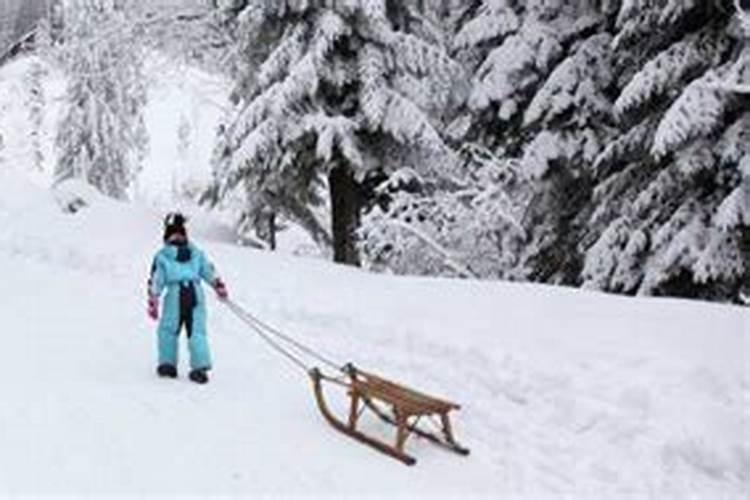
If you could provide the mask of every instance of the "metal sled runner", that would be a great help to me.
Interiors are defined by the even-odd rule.
[[[408,455],[404,450],[407,439],[412,435],[416,435],[457,454],[468,455],[470,451],[457,443],[453,434],[449,413],[461,407],[457,404],[427,395],[359,369],[352,364],[343,366],[323,356],[317,351],[263,322],[248,311],[230,300],[223,301],[231,311],[275,350],[308,374],[312,381],[316,400],[323,417],[337,430],[408,465],[416,464],[416,459]],[[396,428],[395,442],[391,444],[367,435],[358,428],[360,418],[365,410],[371,411],[375,417]],[[346,421],[337,418],[325,398],[324,383],[329,383],[344,388],[349,399],[349,413]],[[313,358],[342,376],[338,378],[327,375],[318,367],[311,367],[302,357]],[[433,422],[438,432],[431,432],[418,426],[421,421]]]
[[[335,429],[408,465],[415,465],[416,459],[406,453],[404,449],[407,439],[413,434],[426,439],[450,451],[463,455],[468,455],[470,451],[457,443],[453,434],[449,413],[460,408],[457,404],[432,397],[361,370],[350,364],[342,368],[349,380],[344,381],[326,376],[317,368],[310,371],[317,403],[323,416]],[[366,435],[357,428],[359,418],[367,408],[378,418],[396,428],[395,444],[391,444]],[[329,382],[346,387],[350,402],[348,419],[345,423],[333,414],[324,396],[323,382]],[[418,426],[421,419],[439,419],[439,434],[427,431]],[[390,413],[379,405],[383,404],[390,406]]]

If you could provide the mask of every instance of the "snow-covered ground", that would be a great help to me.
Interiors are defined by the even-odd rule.
[[[0,301],[2,361],[0,365],[0,494],[211,494],[469,496],[504,498],[747,498],[750,491],[750,318],[747,310],[687,301],[625,298],[550,287],[370,275],[321,261],[256,252],[231,245],[232,232],[195,212],[192,235],[215,260],[235,299],[267,321],[322,349],[325,353],[463,403],[455,421],[458,437],[473,450],[470,458],[457,457],[416,439],[408,447],[420,463],[409,469],[333,431],[318,414],[307,379],[274,353],[212,298],[209,325],[216,366],[211,383],[201,388],[185,380],[167,381],[154,377],[155,334],[145,314],[145,279],[151,256],[159,244],[161,214],[150,208],[111,202],[89,194],[90,206],[74,216],[61,213],[53,196],[9,169],[0,169]]]

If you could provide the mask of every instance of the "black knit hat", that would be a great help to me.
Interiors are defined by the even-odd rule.
[[[181,234],[187,239],[187,231],[185,227],[186,220],[185,216],[178,212],[170,213],[164,218],[164,241],[166,242],[175,234]]]

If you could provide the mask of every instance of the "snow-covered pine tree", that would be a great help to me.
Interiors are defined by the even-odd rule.
[[[583,278],[587,287],[629,293],[690,296],[722,300],[737,300],[741,286],[750,276],[747,240],[748,236],[747,213],[748,195],[746,167],[749,157],[750,111],[747,98],[732,91],[731,84],[748,82],[748,54],[741,51],[742,45],[730,7],[731,3],[655,0],[623,2],[618,17],[614,46],[621,72],[620,93],[614,108],[623,130],[601,153],[594,164],[598,184],[595,190],[593,210],[589,220],[590,234],[584,241],[586,256]]]
[[[601,28],[610,10],[607,2],[569,0],[531,0],[523,3],[513,0],[472,0],[462,4],[463,9],[452,44],[457,57],[470,67],[474,80],[468,100],[468,112],[455,123],[452,131],[462,138],[476,139],[493,148],[504,146],[511,153],[519,153],[526,139],[519,131],[525,109],[552,71],[584,40]]]
[[[409,184],[422,186],[395,192],[394,185],[404,184],[403,177],[395,179],[388,196],[396,200],[389,213],[398,223],[367,231],[375,243],[367,246],[369,260],[387,260],[395,270],[467,274],[464,270],[470,268],[479,276],[573,283],[577,279],[581,260],[576,250],[584,223],[577,217],[589,199],[588,168],[614,131],[610,112],[614,82],[608,27],[614,20],[614,11],[608,2],[521,2],[493,0],[447,4],[444,24],[456,28],[453,45],[459,59],[477,72],[465,112],[447,129],[454,140],[474,139],[497,151],[504,161],[488,150],[468,161],[463,189],[444,190],[420,184],[418,176],[408,175]],[[469,141],[463,149],[474,152],[482,149],[481,145]],[[497,180],[512,171],[513,185]],[[387,220],[383,213],[375,212],[378,220]],[[416,258],[428,254],[434,259]],[[531,194],[535,202],[529,207]]]
[[[130,184],[140,167],[147,144],[147,136],[142,113],[147,97],[143,67],[144,51],[128,15],[128,10],[116,0],[72,0],[64,4],[64,25],[51,53],[55,63],[60,65],[68,79],[65,110],[56,141],[59,154],[55,175],[58,182],[73,178],[85,180],[103,193],[116,198],[125,198]]]
[[[214,201],[225,199],[239,188],[247,198],[246,218],[255,219],[254,213],[270,205],[287,217],[299,221],[321,240],[332,240],[336,261],[354,263],[359,261],[355,238],[362,204],[362,182],[375,171],[388,173],[410,166],[426,177],[449,177],[457,164],[455,154],[445,145],[437,128],[460,74],[460,67],[450,59],[435,37],[427,37],[425,2],[414,0],[398,2],[388,0],[300,1],[279,0],[221,2],[229,7],[236,37],[248,50],[244,66],[240,66],[235,93],[237,112],[224,132],[216,154]],[[329,199],[332,233],[324,229],[315,214],[315,201]]]
[[[27,99],[25,104],[29,114],[29,119],[31,127],[30,138],[30,143],[33,160],[33,168],[38,171],[42,171],[43,167],[44,155],[42,150],[43,132],[43,125],[46,102],[43,84],[43,80],[47,72],[42,60],[36,59],[31,62],[31,64],[25,76],[25,86],[28,91]]]
[[[530,239],[523,251],[531,279],[539,281],[575,284],[578,278],[581,258],[577,250],[581,235],[586,228],[585,220],[580,217],[590,202],[592,180],[591,165],[613,135],[613,122],[610,117],[611,93],[614,82],[614,72],[609,47],[612,37],[606,32],[591,35],[576,42],[568,50],[568,55],[552,72],[530,102],[524,113],[522,133],[530,138],[524,147],[521,163],[523,173],[534,181],[536,197],[526,221]]]
[[[473,69],[474,81],[465,112],[450,125],[449,132],[453,138],[478,141],[499,155],[520,159],[522,176],[532,183],[536,194],[525,221],[528,240],[519,249],[526,277],[533,280],[575,283],[580,269],[580,258],[576,249],[583,226],[578,216],[590,199],[590,172],[588,167],[606,144],[614,131],[610,113],[615,83],[609,28],[614,23],[614,2],[603,1],[533,0],[525,3],[509,0],[467,1],[453,44],[459,58]]]

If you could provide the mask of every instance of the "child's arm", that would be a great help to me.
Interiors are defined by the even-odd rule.
[[[224,300],[229,296],[225,285],[217,273],[215,267],[202,251],[200,253],[200,266],[199,271],[201,278],[213,287],[220,299]]]
[[[165,281],[163,267],[159,263],[158,258],[154,258],[152,263],[151,270],[148,281],[148,314],[153,320],[157,320],[159,316],[159,298],[165,286]]]
[[[151,270],[148,281],[148,292],[150,296],[160,297],[165,287],[165,273],[162,265],[159,261],[158,256],[153,259]]]

